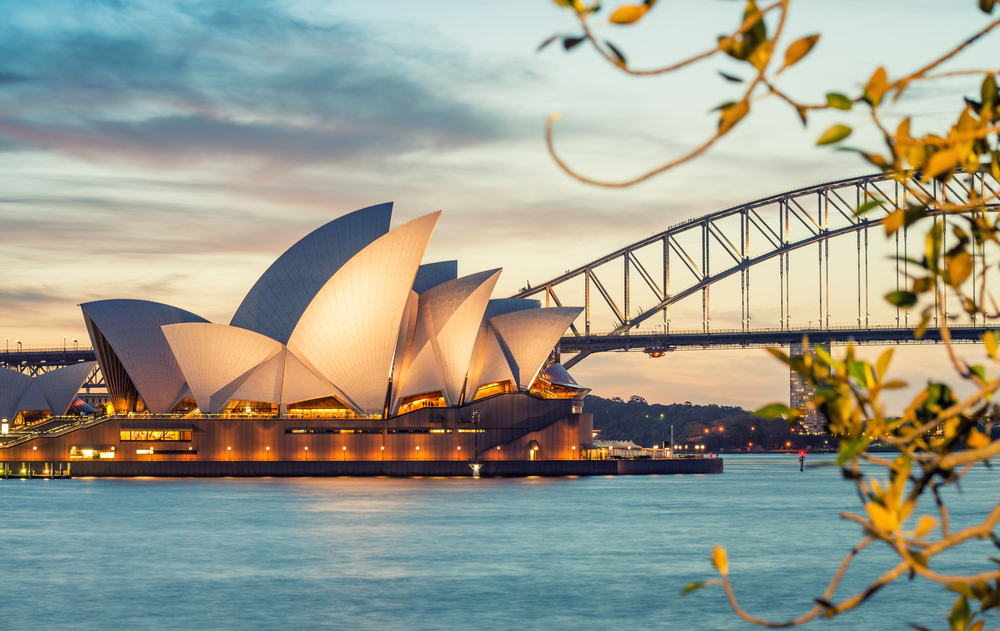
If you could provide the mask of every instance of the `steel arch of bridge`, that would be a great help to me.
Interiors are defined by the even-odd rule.
[[[884,216],[912,201],[908,188],[888,175],[878,174],[835,181],[775,195],[688,220],[601,257],[540,284],[524,288],[511,298],[541,297],[562,306],[555,289],[582,278],[584,285],[584,333],[573,324],[571,336],[564,337],[559,350],[580,353],[565,364],[570,367],[594,351],[633,349],[637,340],[627,341],[627,333],[658,313],[664,314],[664,338],[669,338],[669,309],[672,304],[702,292],[702,332],[691,332],[693,340],[720,339],[710,329],[710,286],[739,273],[741,280],[741,335],[744,347],[760,336],[774,338],[773,331],[750,329],[750,271],[754,266],[777,257],[779,262],[780,339],[791,336],[789,255],[792,251],[819,243],[819,331],[830,330],[829,271],[829,240],[849,234],[857,234],[858,311],[857,332],[869,330],[868,228],[877,227]],[[981,197],[1000,194],[1000,182],[988,171],[983,169],[975,173],[963,173],[943,185],[936,181],[922,183],[911,174],[908,185],[941,202],[968,203],[971,190]],[[613,331],[605,334],[591,334],[592,286],[615,319]],[[654,294],[659,303],[645,311],[632,309],[631,284],[633,274]],[[621,267],[609,273],[623,273],[623,290],[616,300],[597,274],[605,275],[618,260]],[[689,272],[696,281],[678,291],[671,291],[671,264]],[[640,262],[637,252],[656,247],[663,261],[662,268],[650,271]],[[907,314],[897,309],[895,330],[910,333]],[[857,215],[853,211],[872,198],[885,202],[883,206]],[[694,235],[700,246],[685,248],[677,238]],[[907,231],[897,232],[894,245],[898,256],[901,238],[906,252]],[[722,262],[713,261],[713,244],[724,253]],[[751,253],[751,236],[765,247]],[[734,224],[739,221],[738,233],[721,223],[726,219]],[[941,211],[934,211],[935,221],[946,221]],[[907,270],[896,261],[897,272]],[[800,234],[792,238],[793,225]],[[996,202],[986,206],[995,211]]]

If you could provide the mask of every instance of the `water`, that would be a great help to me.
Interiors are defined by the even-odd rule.
[[[748,611],[780,617],[801,614],[820,593],[845,552],[861,538],[858,527],[835,518],[840,510],[859,510],[852,486],[833,467],[799,471],[795,455],[728,456],[724,475],[506,479],[103,479],[0,481],[0,627],[7,629],[439,629],[443,628],[516,629],[749,629],[729,610],[720,587],[677,597],[686,583],[713,577],[710,559],[713,544],[726,545],[737,594]],[[908,621],[944,629],[943,609],[954,599],[920,578],[892,585],[856,612],[813,624],[821,629],[906,629]],[[963,494],[948,495],[958,524],[982,518],[997,499],[997,472],[978,466],[965,481]],[[881,547],[872,546],[858,558],[838,595],[845,596],[890,567],[893,558]],[[934,568],[966,571],[987,569],[991,544],[979,542]],[[810,464],[830,458],[810,455]]]

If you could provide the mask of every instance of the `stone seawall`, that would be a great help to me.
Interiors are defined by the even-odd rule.
[[[72,461],[72,477],[209,477],[318,476],[384,476],[395,477],[432,476],[469,477],[472,473],[467,461],[232,461],[164,461],[160,462],[122,461]],[[705,474],[723,472],[723,459],[625,460],[596,460],[592,461],[554,460],[544,461],[516,460],[485,461],[481,470],[482,477],[501,477],[593,475]],[[41,463],[29,463],[40,468]]]

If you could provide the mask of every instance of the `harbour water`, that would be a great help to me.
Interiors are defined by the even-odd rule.
[[[860,511],[852,485],[833,467],[808,468],[800,474],[796,455],[727,456],[724,475],[506,479],[381,479],[373,478],[0,480],[0,627],[7,629],[547,629],[749,629],[728,608],[721,588],[709,588],[681,598],[677,594],[689,582],[713,577],[710,559],[714,543],[727,547],[736,591],[749,612],[777,617],[800,614],[819,595],[845,552],[860,539],[859,527],[836,518],[839,510]],[[942,612],[953,600],[938,587],[920,578],[892,585],[856,612],[813,624],[820,629],[907,629],[907,621],[945,629]],[[948,499],[957,526],[981,519],[998,499],[998,472],[978,466]],[[848,596],[889,567],[893,556],[874,545],[858,557],[837,595]],[[967,571],[987,569],[992,543],[977,542],[933,566],[937,569]],[[832,463],[832,456],[809,456],[808,464]]]

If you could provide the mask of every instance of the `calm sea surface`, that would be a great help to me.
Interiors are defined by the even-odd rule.
[[[748,629],[729,610],[720,587],[677,597],[686,583],[714,576],[710,561],[713,544],[726,545],[737,593],[751,613],[793,616],[805,610],[820,592],[845,552],[860,538],[859,528],[835,517],[840,510],[859,510],[852,486],[833,468],[812,468],[800,474],[796,455],[727,456],[724,475],[506,479],[101,479],[0,481],[0,628],[7,629],[583,629]],[[942,611],[952,600],[922,578],[890,586],[858,611],[812,625],[821,629],[905,629],[908,621],[944,629]],[[953,516],[960,525],[983,517],[1000,494],[1000,471],[978,467],[967,477],[962,493],[949,493]],[[888,568],[892,557],[874,546],[860,555],[838,595],[845,596]],[[993,545],[980,542],[934,566],[941,569],[980,570]],[[830,457],[810,456],[808,463],[829,462]]]

